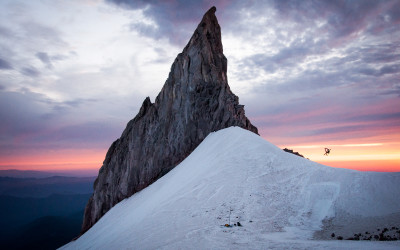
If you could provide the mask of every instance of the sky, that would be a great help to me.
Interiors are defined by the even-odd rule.
[[[120,136],[128,121],[136,115],[144,99],[148,96],[153,101],[163,86],[175,57],[182,51],[206,11],[214,5],[218,8],[216,14],[221,26],[224,53],[228,60],[228,81],[231,89],[245,106],[246,115],[259,130],[260,136],[282,148],[287,147],[299,152],[309,159],[330,166],[369,171],[400,171],[400,0],[331,1],[292,1],[288,0],[254,1],[209,0],[195,1],[171,0],[167,1],[87,0],[54,1],[50,0],[21,1],[17,0],[0,0],[0,169],[34,169],[39,170],[92,169],[95,173],[101,166],[108,148]],[[324,156],[324,147],[332,148],[330,156]]]

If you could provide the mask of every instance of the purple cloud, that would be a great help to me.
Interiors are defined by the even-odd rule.
[[[40,72],[35,68],[31,66],[32,67],[25,67],[20,70],[20,72],[24,75],[32,77],[38,77],[40,74]]]
[[[13,69],[13,68],[9,62],[1,58],[0,59],[0,70],[8,70]]]
[[[47,53],[43,52],[37,52],[35,55],[37,58],[49,68],[53,68],[52,62],[51,62],[50,58]]]
[[[0,156],[13,154],[14,155],[22,154],[27,150],[32,149],[39,150],[54,149],[103,148],[107,147],[110,142],[114,140],[117,135],[121,133],[121,125],[117,122],[110,122],[105,119],[98,118],[95,120],[65,121],[66,116],[74,109],[79,109],[83,106],[96,101],[90,100],[79,99],[62,102],[56,102],[43,95],[27,91],[23,93],[0,91]]]
[[[160,69],[172,58],[171,45],[178,51],[186,44],[205,11],[215,4],[217,8],[217,16],[221,26],[225,52],[229,61],[229,80],[232,88],[246,107],[246,113],[262,132],[277,131],[273,136],[288,139],[290,135],[299,138],[306,135],[305,140],[322,136],[340,139],[340,134],[359,136],[356,132],[360,128],[365,135],[371,135],[379,125],[398,129],[399,119],[398,107],[400,103],[400,30],[400,2],[395,0],[377,1],[329,1],[262,0],[246,1],[182,1],[106,0],[107,4],[99,4],[108,15],[121,14],[113,7],[118,6],[126,11],[135,10],[143,13],[144,19],[126,19],[118,17],[120,27],[115,26],[111,33],[116,35],[108,41],[81,41],[76,36],[72,40],[69,31],[62,25],[47,23],[48,19],[34,18],[28,7],[15,12],[4,10],[8,13],[18,13],[0,24],[0,155],[12,152],[16,154],[33,147],[54,148],[107,147],[121,132],[127,121],[134,116],[145,95],[157,95],[149,92],[156,83],[138,80],[136,73],[163,72],[167,78],[168,68]],[[149,37],[159,41],[148,45],[153,50],[142,57],[149,60],[138,60],[133,66],[129,64],[133,59],[123,57],[129,49],[115,46],[122,39],[129,39],[135,48],[135,42],[144,36]],[[100,43],[106,44],[110,50],[117,52],[102,62],[102,51],[85,54],[79,47],[80,42],[103,48]],[[133,81],[133,85],[122,84],[123,88],[135,88],[135,94],[126,94],[122,87],[111,94],[113,83]],[[66,19],[60,20],[70,29],[75,27]],[[50,5],[46,1],[37,10],[41,11]],[[72,2],[69,7],[82,7],[81,3]],[[241,93],[234,89],[238,87],[246,90]],[[133,33],[125,33],[127,25]],[[88,57],[91,65],[83,65]],[[57,3],[52,8],[65,5]],[[80,55],[70,51],[76,49]]]
[[[336,39],[349,36],[360,31],[379,30],[383,32],[394,27],[400,21],[400,15],[398,10],[400,6],[399,2],[394,0],[390,1],[343,1],[345,0],[331,1],[327,0],[321,1],[306,1],[284,0],[274,0],[274,6],[279,12],[282,18],[302,23],[308,24],[314,20],[320,19],[328,21],[324,27],[331,33],[331,38]],[[376,29],[376,21],[383,18],[384,22],[378,22],[382,29]]]
[[[123,0],[106,0],[106,2],[117,5],[123,8],[135,10],[143,10],[144,15],[150,18],[155,22],[156,26],[154,26],[144,22],[133,22],[130,26],[131,30],[135,30],[141,34],[157,39],[164,38],[168,39],[172,43],[181,46],[187,43],[195,27],[205,12],[214,5],[224,8],[230,5],[231,1],[227,0],[216,3],[210,0],[197,1],[193,0],[187,1],[183,0],[173,1],[167,1]]]

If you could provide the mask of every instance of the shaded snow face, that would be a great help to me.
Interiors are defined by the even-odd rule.
[[[216,248],[281,248],[290,247],[294,244],[300,248],[341,248],[345,247],[372,248],[383,248],[399,247],[400,245],[384,245],[372,242],[328,241],[311,240],[314,233],[323,229],[334,230],[336,225],[342,226],[352,219],[395,216],[400,210],[400,189],[400,173],[384,173],[362,172],[344,169],[331,168],[285,152],[252,133],[236,127],[232,127],[211,134],[197,147],[195,151],[173,170],[150,186],[115,206],[87,232],[77,240],[65,246],[64,249],[88,248],[93,249],[118,249],[133,248],[137,249]],[[331,224],[329,228],[323,227],[329,219]],[[224,227],[228,223],[232,227]],[[346,225],[350,230],[352,225]]]

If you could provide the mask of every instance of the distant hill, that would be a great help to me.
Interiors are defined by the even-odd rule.
[[[98,169],[82,170],[68,170],[53,172],[46,171],[28,170],[6,169],[8,170],[0,170],[0,177],[22,178],[46,178],[56,176],[77,177],[86,177],[97,176]]]
[[[65,216],[82,210],[85,206],[90,195],[90,194],[60,195],[54,194],[45,198],[40,198],[24,197],[26,198],[0,195],[0,235],[4,234],[6,233],[1,231],[8,229],[9,228],[20,226],[43,216]]]
[[[0,170],[0,177],[4,177],[21,178],[45,178],[55,176],[57,176],[61,175],[54,172],[39,171],[31,170],[23,170],[9,169],[7,170]]]
[[[47,216],[41,217],[15,230],[13,235],[4,240],[4,241],[0,246],[3,249],[33,249],[50,250],[55,249],[70,241],[77,236],[81,228],[83,216],[83,208],[82,210],[74,213],[68,216]]]
[[[93,190],[93,183],[96,177],[75,177],[53,176],[54,173],[35,171],[27,171],[9,170],[0,172],[4,175],[18,176],[18,178],[12,177],[0,177],[0,249],[55,249],[70,241],[79,234],[81,228],[84,208]]]
[[[0,249],[9,249],[10,244],[29,246],[29,242],[34,243],[36,239],[48,238],[52,242],[61,242],[66,243],[79,234],[80,229],[83,216],[83,210],[91,194],[59,195],[54,194],[48,197],[43,198],[0,196]],[[25,249],[46,249],[44,248],[35,248],[33,246]],[[21,243],[18,239],[23,239],[29,237]],[[59,232],[69,232],[64,235]]]
[[[93,184],[96,177],[74,177],[52,176],[54,177],[36,178],[20,178],[0,177],[0,195],[5,195],[19,197],[46,197],[52,194],[87,194],[93,192]]]

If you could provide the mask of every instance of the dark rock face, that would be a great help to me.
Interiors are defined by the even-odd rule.
[[[209,133],[215,131],[232,126],[238,126],[258,134],[257,128],[250,123],[245,114],[243,105],[239,105],[238,97],[231,92],[227,82],[227,60],[223,53],[220,28],[215,14],[216,8],[212,7],[204,16],[184,50],[177,57],[172,65],[168,78],[153,104],[149,98],[145,99],[139,112],[134,119],[130,121],[119,139],[114,142],[109,149],[94,185],[94,193],[88,202],[85,211],[82,233],[86,231],[117,203],[122,200],[145,188],[172,169],[187,157],[202,141]]]
[[[294,154],[295,155],[299,156],[304,158],[305,157],[301,154],[297,152],[294,152],[292,149],[284,148],[283,151]]]

